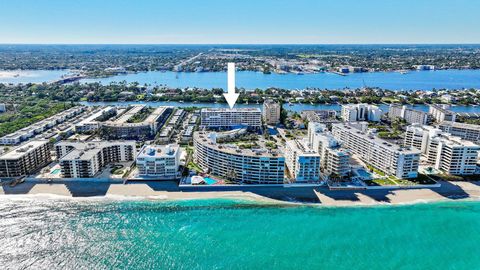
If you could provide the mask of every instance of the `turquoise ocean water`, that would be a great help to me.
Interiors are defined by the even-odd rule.
[[[0,265],[5,269],[253,269],[480,269],[480,257],[477,252],[480,241],[480,202],[460,202],[423,204],[404,206],[333,208],[306,206],[271,205],[229,200],[201,200],[174,202],[132,201],[76,200],[0,199]]]

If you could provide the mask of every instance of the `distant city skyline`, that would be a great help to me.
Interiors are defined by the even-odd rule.
[[[31,0],[14,1],[0,0],[2,12],[0,19],[0,43],[5,44],[216,44],[453,44],[480,44],[480,21],[477,16],[480,6],[478,1],[459,0],[454,2],[446,0],[431,1],[425,0],[384,1],[364,0],[323,1],[307,0],[290,1],[284,0],[243,1],[217,0],[193,1],[184,0],[174,1],[155,1],[151,0],[129,1],[108,0],[102,1],[87,0],[78,2],[54,0],[35,1]]]

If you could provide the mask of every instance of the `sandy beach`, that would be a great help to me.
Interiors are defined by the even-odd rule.
[[[369,190],[337,190],[333,191],[322,187],[263,187],[241,186],[221,187],[213,189],[202,188],[196,189],[181,189],[172,182],[151,182],[122,184],[105,182],[70,182],[49,184],[28,181],[13,187],[6,185],[0,186],[0,194],[8,196],[22,195],[45,196],[52,195],[65,197],[86,198],[123,198],[157,200],[179,200],[225,198],[250,200],[269,203],[312,203],[327,206],[358,206],[407,204],[425,202],[449,201],[466,199],[477,200],[480,196],[480,181],[470,182],[441,182],[441,188],[395,189]]]

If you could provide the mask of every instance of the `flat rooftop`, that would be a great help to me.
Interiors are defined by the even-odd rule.
[[[117,124],[120,124],[125,123],[136,114],[140,112],[141,110],[145,108],[145,105],[135,105],[124,113],[118,118],[112,121],[113,122]]]
[[[157,157],[174,156],[177,151],[178,151],[179,147],[179,146],[175,144],[170,144],[172,145],[145,145],[140,151],[137,157],[137,158],[148,157]]]
[[[336,126],[355,134],[357,136],[359,136],[366,140],[370,141],[377,145],[381,146],[390,150],[390,151],[397,152],[405,154],[419,154],[422,152],[418,150],[413,148],[405,147],[389,142],[380,138],[373,134],[369,134],[362,131],[346,123],[337,123],[339,124],[334,124],[331,126]]]
[[[440,126],[448,126],[458,128],[462,128],[474,130],[480,131],[480,125],[471,124],[455,122],[445,121],[441,123],[440,122]]]
[[[78,150],[80,149],[75,149],[71,151],[64,156],[60,158],[61,162],[63,160],[89,160],[95,156],[96,156],[98,152],[102,151],[102,149],[100,148],[89,148],[91,149],[86,149]]]
[[[247,149],[241,149],[236,145],[232,143],[215,143],[207,136],[211,133],[209,132],[202,131],[198,131],[193,134],[194,139],[200,142],[201,144],[206,145],[210,148],[226,153],[244,156],[259,157],[280,158],[284,158],[282,149],[277,149],[273,151],[269,151],[269,150],[265,148]],[[221,135],[223,133],[216,133]]]
[[[12,160],[20,158],[24,155],[33,151],[39,147],[49,142],[47,141],[49,140],[32,140],[25,144],[19,146],[6,153],[1,156],[0,155],[0,159],[10,159]]]
[[[261,112],[261,109],[259,108],[232,108],[234,109],[226,108],[204,108],[203,107],[202,112]]]

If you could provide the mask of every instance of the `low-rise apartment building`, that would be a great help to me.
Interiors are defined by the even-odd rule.
[[[134,106],[119,117],[117,119],[101,123],[102,133],[102,137],[109,139],[144,139],[153,138],[158,130],[162,126],[173,111],[173,107],[158,107],[141,122],[128,122],[132,117],[146,108],[145,106]]]
[[[93,132],[99,129],[100,127],[101,121],[99,120],[107,119],[115,115],[116,115],[117,111],[116,107],[110,106],[103,108],[94,111],[86,118],[79,122],[80,123],[75,124],[75,131],[78,133],[86,133]]]
[[[310,122],[323,122],[321,123],[330,122],[338,122],[337,118],[336,120],[337,112],[334,110],[303,110],[301,113],[301,117],[306,120]]]

